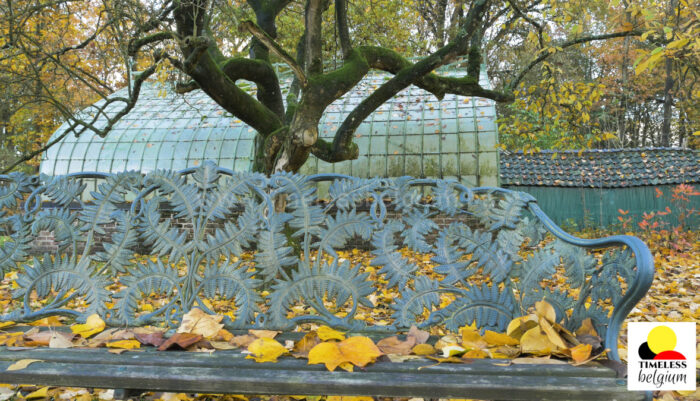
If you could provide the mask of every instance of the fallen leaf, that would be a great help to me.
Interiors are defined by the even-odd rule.
[[[473,349],[479,349],[484,348],[488,346],[488,342],[475,330],[468,326],[461,329],[462,339],[462,346]]]
[[[547,319],[548,321],[552,323],[556,322],[556,312],[553,306],[544,300],[542,300],[535,303],[535,308],[536,314],[540,317]]]
[[[535,355],[550,355],[558,347],[551,342],[545,333],[541,331],[539,326],[531,329],[524,333],[520,340],[520,343],[522,348],[522,352]]]
[[[79,335],[84,338],[87,338],[91,336],[104,330],[106,326],[105,322],[102,320],[98,314],[91,314],[87,319],[85,324],[75,324],[71,326],[71,331],[74,333]]]
[[[540,317],[539,321],[539,325],[542,330],[546,335],[549,340],[559,349],[567,349],[568,347],[558,333],[552,326],[547,319]]]
[[[257,362],[261,363],[266,362],[277,362],[278,357],[289,352],[282,344],[271,338],[264,337],[254,340],[248,347],[248,351],[252,354],[245,357],[249,359],[253,359]]]
[[[490,356],[488,353],[481,349],[473,349],[469,351],[462,355],[462,358],[469,359],[480,359],[487,358]]]
[[[458,357],[442,357],[426,356],[426,358],[436,361],[439,363],[465,363],[465,360],[462,359]]]
[[[399,340],[397,336],[392,336],[381,340],[376,344],[379,349],[385,354],[391,354],[406,355],[410,354],[412,349],[416,342],[415,337],[409,337],[404,341]]]
[[[420,356],[431,355],[435,354],[437,351],[432,345],[428,344],[419,344],[415,346],[414,346],[412,350],[413,353]]]
[[[460,356],[464,354],[464,353],[468,351],[464,348],[460,346],[456,345],[451,345],[441,348],[443,355],[444,358],[455,356]]]
[[[8,327],[16,324],[15,322],[11,321],[7,321],[5,322],[0,322],[0,329]]]
[[[345,339],[345,335],[341,332],[324,325],[320,327],[317,331],[317,335],[321,340],[325,341],[333,339],[341,341]]]
[[[125,349],[109,349],[108,352],[113,354],[117,354],[118,355],[127,351],[129,350]]]
[[[157,349],[160,351],[164,351],[174,347],[176,344],[180,349],[185,349],[190,346],[198,342],[203,338],[202,335],[190,333],[175,333],[175,334],[163,342]]]
[[[416,344],[422,344],[426,343],[430,336],[430,333],[426,331],[418,329],[414,324],[410,328],[408,334],[407,332],[407,337],[414,337],[416,342]]]
[[[537,316],[533,315],[527,315],[512,320],[507,327],[506,334],[516,339],[521,340],[522,335],[529,330],[537,326],[538,324],[537,320]]]
[[[63,326],[58,316],[51,316],[49,317],[40,319],[33,322],[29,323],[29,325],[34,326],[46,326],[50,327],[59,326]]]
[[[442,337],[435,343],[434,347],[439,350],[445,347],[446,346],[459,344],[459,340],[453,335],[447,335]]]
[[[400,363],[404,362],[408,360],[416,360],[423,359],[423,357],[418,355],[403,355],[393,354],[389,354],[385,356],[392,362],[396,363]]]
[[[0,401],[4,401],[13,398],[17,392],[18,391],[8,388],[4,387],[0,387]]]
[[[213,340],[218,341],[223,341],[227,342],[233,339],[234,335],[227,330],[225,329],[221,329],[213,339]]]
[[[248,331],[249,333],[257,338],[268,338],[273,339],[280,333],[279,331],[265,330],[256,330],[252,329]]]
[[[588,344],[581,344],[569,349],[572,358],[576,363],[580,363],[587,360],[591,356],[592,346]]]
[[[591,318],[587,318],[582,321],[581,327],[574,333],[578,336],[587,335],[588,335],[597,337],[598,335],[597,331],[596,331],[592,322]]]
[[[48,398],[48,393],[49,387],[43,387],[39,389],[31,393],[30,393],[24,397],[25,399],[46,398]]]
[[[209,343],[214,349],[219,350],[229,350],[238,348],[238,347],[226,341],[209,341]]]
[[[110,342],[106,344],[107,347],[112,348],[131,349],[140,348],[141,343],[137,340],[117,340],[119,341]]]
[[[220,315],[210,315],[198,308],[194,308],[184,315],[181,323],[177,330],[177,333],[188,333],[201,335],[205,338],[211,338],[217,335],[224,326],[221,322],[224,316]]]
[[[51,336],[49,342],[49,348],[59,348],[64,349],[73,347],[72,339],[73,335],[70,335],[70,339],[62,333],[54,332]]]
[[[309,351],[321,342],[315,330],[307,333],[304,337],[295,344],[293,350],[292,355],[297,358],[308,358]]]
[[[188,401],[193,399],[186,395],[188,394],[182,393],[178,393],[164,392],[159,399],[162,401]]]
[[[14,363],[9,366],[6,370],[7,371],[13,371],[25,369],[27,367],[31,364],[37,362],[43,362],[43,360],[37,359],[21,359]]]
[[[506,334],[501,333],[497,333],[489,330],[486,330],[484,334],[483,338],[490,346],[513,345],[518,345],[520,341]]]
[[[163,331],[156,331],[158,332],[146,333],[141,333],[135,332],[134,334],[136,339],[142,344],[147,345],[151,345],[157,347],[161,346],[166,340],[163,336]]]
[[[355,336],[357,337],[351,337],[339,342],[324,342],[317,345],[309,351],[309,364],[325,364],[328,370],[333,371],[339,366],[344,363],[350,363],[356,366],[363,367],[370,363],[375,361],[382,353],[372,341],[369,337]]]
[[[245,334],[247,335],[235,336],[228,342],[237,347],[248,347],[248,345],[257,339],[257,337],[250,335]]]

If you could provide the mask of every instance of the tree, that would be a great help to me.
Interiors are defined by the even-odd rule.
[[[548,35],[545,23],[535,21],[529,13],[545,11],[547,18],[555,18],[560,3],[540,0],[527,1],[453,0],[426,1],[369,0],[350,3],[346,0],[249,0],[244,4],[235,0],[165,0],[161,2],[141,2],[137,0],[103,0],[92,4],[98,15],[90,35],[81,42],[63,43],[49,51],[35,40],[29,50],[21,48],[23,36],[18,34],[16,11],[8,3],[3,30],[9,38],[2,47],[11,51],[19,47],[24,55],[38,53],[53,66],[66,69],[59,54],[79,54],[94,43],[114,43],[112,54],[119,61],[120,69],[103,76],[102,81],[127,80],[133,71],[125,66],[136,65],[130,97],[121,99],[109,98],[104,105],[121,101],[124,109],[110,117],[105,127],[98,127],[94,123],[104,109],[85,115],[65,112],[63,117],[70,121],[77,134],[89,128],[102,136],[107,135],[111,126],[134,105],[143,81],[156,73],[162,80],[178,79],[178,92],[201,89],[226,110],[257,130],[254,169],[267,173],[280,170],[297,171],[311,154],[327,162],[337,162],[358,157],[358,148],[353,142],[354,133],[360,123],[383,103],[411,84],[421,87],[440,99],[447,93],[482,97],[505,103],[513,101],[515,89],[530,72],[557,52],[583,43],[640,34],[637,30],[627,29],[605,34],[579,35]],[[535,55],[497,91],[480,87],[478,80],[485,49],[484,35],[492,31],[497,39],[520,27],[521,22],[533,28],[537,39]],[[413,62],[388,46],[378,45],[365,29],[358,29],[358,11],[378,1],[390,5],[409,21],[403,29],[393,21],[395,31],[418,39],[404,47],[414,51],[423,47],[429,54]],[[356,85],[371,69],[382,70],[394,75],[355,108],[338,128],[332,142],[318,138],[318,123],[326,107]],[[64,0],[55,3],[25,0],[24,18],[30,20],[44,10],[69,10],[87,3]],[[461,57],[466,57],[466,76],[459,78],[442,77],[432,73],[436,68]],[[291,87],[284,95],[273,62],[284,62],[295,75]],[[79,67],[71,65],[69,75],[84,86],[100,89]],[[253,82],[257,88],[255,98],[237,84],[243,80]],[[167,62],[176,69],[176,74],[163,73]],[[278,30],[280,20],[285,20],[285,26]],[[327,63],[328,58],[341,62]]]

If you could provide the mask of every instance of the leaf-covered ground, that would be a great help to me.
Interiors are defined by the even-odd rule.
[[[373,340],[365,337],[350,337],[326,327],[305,326],[309,334],[297,341],[276,341],[276,332],[258,331],[235,335],[221,328],[221,316],[206,315],[197,308],[186,315],[175,335],[166,339],[162,329],[146,328],[130,330],[105,328],[104,323],[96,315],[83,324],[76,324],[65,318],[43,319],[23,328],[18,334],[15,326],[7,325],[0,328],[0,344],[64,348],[80,346],[109,348],[113,353],[137,352],[144,347],[157,347],[162,350],[183,349],[212,352],[238,348],[250,353],[249,357],[259,363],[273,363],[279,357],[307,358],[310,363],[324,364],[329,370],[341,369],[350,370],[370,364],[383,354],[396,363],[419,355],[433,359],[436,363],[459,362],[464,358],[555,358],[559,358],[573,364],[585,362],[599,356],[600,352],[595,349],[595,341],[578,340],[596,336],[592,327],[583,327],[576,333],[570,333],[554,323],[548,305],[542,304],[530,315],[513,321],[507,333],[486,332],[482,335],[466,326],[458,335],[435,329],[430,334],[413,328],[404,339],[393,337]],[[656,278],[648,295],[631,314],[628,321],[700,321],[700,296],[695,289],[700,286],[700,244],[696,233],[688,233],[680,239],[652,233],[644,238],[655,254]],[[0,385],[0,401],[7,399],[106,400],[115,399],[113,390],[59,388],[24,385]],[[315,401],[370,401],[370,397],[320,397],[288,396],[256,397],[161,393],[147,393],[143,398],[149,400],[242,400],[259,399],[277,401],[307,400]],[[385,289],[374,301],[374,308],[361,311],[357,316],[381,324],[389,321],[391,313],[389,306],[397,294]],[[13,274],[8,274],[0,286],[0,305],[6,308],[12,305],[10,291],[15,286]],[[368,265],[372,255],[367,252],[354,250],[341,253],[341,257],[363,265],[373,275],[372,267]],[[699,399],[700,393],[663,392],[655,395],[663,400]],[[140,305],[140,310],[148,312],[161,305],[164,300],[152,298]],[[428,273],[432,267],[430,258],[413,255],[414,262]],[[214,301],[215,305],[206,305],[222,314],[231,314],[232,306]],[[626,334],[624,330],[620,340],[622,358],[626,358]],[[21,360],[12,369],[24,369],[32,360]],[[46,330],[46,326],[70,326],[59,330]],[[426,343],[429,334],[440,340]],[[379,285],[387,284],[374,275]],[[545,332],[547,336],[535,334]]]

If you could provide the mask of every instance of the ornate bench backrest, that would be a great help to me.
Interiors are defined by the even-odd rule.
[[[414,326],[443,325],[452,332],[475,321],[478,327],[502,332],[511,319],[521,315],[537,301],[545,299],[556,308],[557,319],[570,329],[577,329],[585,318],[591,318],[600,334],[609,342],[617,337],[622,320],[650,286],[652,266],[646,247],[636,238],[620,236],[602,240],[580,240],[565,234],[544,215],[530,195],[497,188],[469,189],[454,181],[410,178],[361,179],[337,175],[305,176],[280,172],[272,176],[228,171],[208,162],[199,167],[178,172],[158,170],[144,175],[134,172],[115,174],[89,173],[42,179],[18,174],[0,177],[0,222],[11,235],[0,247],[0,267],[5,274],[21,265],[11,311],[0,316],[1,320],[28,321],[55,314],[75,316],[79,321],[96,312],[110,325],[178,324],[182,314],[195,306],[211,313],[212,299],[232,301],[233,311],[223,320],[229,329],[258,328],[290,330],[303,323],[315,322],[351,331],[395,331]],[[382,280],[399,295],[391,304],[391,318],[384,326],[360,317],[380,292],[371,277]],[[337,253],[359,238],[369,244],[373,257],[368,265],[354,265]],[[52,230],[59,249],[51,254],[29,256],[35,236]],[[142,299],[155,293],[166,301],[154,311],[143,312],[139,306]],[[82,200],[86,177],[102,180],[89,202]],[[316,181],[331,181],[327,201],[320,203],[316,196]],[[410,255],[414,251],[436,267],[426,273]],[[135,253],[145,245],[151,248],[151,257],[135,259]],[[30,294],[49,300],[35,310]],[[245,249],[255,248],[253,263],[241,257]],[[582,246],[594,248],[618,247],[595,255]],[[108,290],[118,276],[121,287],[116,293]],[[49,200],[54,207],[42,207],[42,200]],[[173,221],[188,221],[185,229]]]

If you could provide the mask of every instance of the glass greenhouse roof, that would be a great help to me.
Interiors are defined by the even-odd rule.
[[[40,168],[41,174],[56,175],[84,171],[112,172],[135,170],[146,172],[159,168],[177,170],[198,165],[205,160],[213,160],[220,166],[239,171],[248,171],[252,168],[254,130],[225,111],[202,91],[194,91],[184,95],[177,95],[153,84],[146,84],[135,107],[113,127],[104,139],[88,131],[77,137],[69,134],[45,153]],[[337,172],[361,177],[380,176],[464,177],[477,175],[479,151],[497,154],[496,143],[495,103],[490,100],[447,94],[441,102],[431,94],[415,86],[410,86],[382,106],[367,118],[357,130],[355,140],[360,150],[359,159],[335,164],[326,163],[311,156],[302,169],[304,173]],[[319,136],[332,140],[336,130],[352,109],[390,77],[386,72],[372,71],[352,90],[328,107],[319,125]],[[463,76],[465,71],[453,65],[438,70],[442,76]],[[116,113],[124,104],[116,102],[107,109],[107,113]],[[490,83],[482,67],[481,84],[489,89]],[[53,134],[51,140],[61,135],[67,127],[66,123]],[[292,78],[283,78],[283,92],[289,85]],[[112,96],[125,96],[126,88],[117,92]],[[104,127],[105,119],[95,124]],[[251,93],[256,87],[250,84]]]

